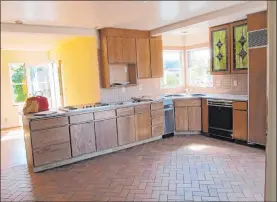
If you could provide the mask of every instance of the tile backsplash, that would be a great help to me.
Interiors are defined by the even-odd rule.
[[[190,93],[216,93],[223,94],[221,93],[230,94],[239,94],[244,95],[248,94],[248,83],[247,79],[248,75],[246,74],[231,74],[227,75],[213,75],[213,87],[206,87],[208,88],[198,87],[182,86],[177,88],[173,88],[165,89],[160,88],[160,79],[158,78],[144,79],[138,80],[138,85],[134,86],[130,86],[125,88],[119,87],[120,88],[101,89],[100,94],[101,92],[101,102],[119,102],[129,100],[133,97],[137,97],[146,96],[156,97],[163,94],[170,93],[183,93],[185,88],[189,90]],[[233,84],[236,83],[236,85]]]

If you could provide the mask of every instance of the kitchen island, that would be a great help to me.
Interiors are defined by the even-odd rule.
[[[165,118],[163,99],[156,99],[153,101],[147,101],[135,103],[128,102],[106,106],[81,109],[66,112],[57,110],[57,113],[48,115],[45,117],[39,117],[32,115],[24,115],[23,119],[25,142],[28,164],[34,172],[38,172],[87,159],[97,156],[106,154],[149,142],[161,139],[164,134]],[[165,99],[172,99],[174,104],[175,122],[174,134],[198,134],[204,131],[203,123],[208,121],[203,119],[206,115],[203,106],[203,100],[208,100],[202,96],[192,96],[183,95],[179,96],[174,96]],[[244,96],[229,96],[225,95],[225,99],[245,101],[248,98]],[[223,99],[224,96],[215,96],[209,95],[208,98]]]

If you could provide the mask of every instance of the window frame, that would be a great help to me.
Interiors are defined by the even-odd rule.
[[[208,44],[204,44],[206,45],[197,46],[195,47],[193,46],[185,49],[185,66],[184,70],[185,76],[185,85],[187,89],[187,87],[190,88],[211,88],[214,86],[201,87],[203,86],[190,85],[189,82],[189,73],[188,69],[189,67],[189,63],[188,52],[191,51],[199,50],[204,49],[208,49],[210,53],[210,59],[211,61],[211,52],[210,48]],[[208,65],[209,65],[208,69],[210,70],[210,61],[209,61]]]
[[[163,55],[165,51],[166,52],[180,52],[181,67],[180,70],[180,83],[178,85],[172,86],[167,86],[169,85],[164,86],[160,85],[160,89],[167,89],[178,88],[184,86],[185,82],[185,70],[184,72],[185,68],[185,51],[184,49],[170,48],[171,49],[164,48],[163,51]],[[165,75],[164,65],[163,68],[163,75]],[[164,76],[163,76],[160,81],[160,83],[163,78],[164,80]]]
[[[24,104],[24,100],[23,102],[16,102],[15,100],[15,96],[13,88],[13,86],[18,85],[26,85],[27,89],[27,98],[29,93],[28,84],[28,78],[26,66],[26,63],[22,63],[18,62],[20,63],[10,63],[8,64],[9,70],[9,77],[11,90],[12,92],[11,91],[12,97],[12,102],[13,106],[20,106]],[[22,65],[24,66],[25,76],[25,83],[14,83],[12,80],[12,74],[13,76],[12,67],[14,65]]]

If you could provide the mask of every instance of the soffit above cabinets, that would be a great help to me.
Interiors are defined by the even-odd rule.
[[[113,27],[130,29],[151,30],[163,26],[218,10],[232,6],[244,3],[244,1],[5,1],[1,3],[1,22],[13,23],[17,20],[21,20],[26,24],[46,25],[57,26],[76,27],[89,28],[94,28]]]

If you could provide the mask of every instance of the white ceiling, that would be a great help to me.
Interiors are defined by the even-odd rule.
[[[200,15],[243,3],[246,1],[145,1],[63,1],[1,1],[1,22],[8,22],[12,23],[16,20],[21,20],[27,24],[60,26],[90,28],[101,27],[112,27],[133,29],[150,30]]]

